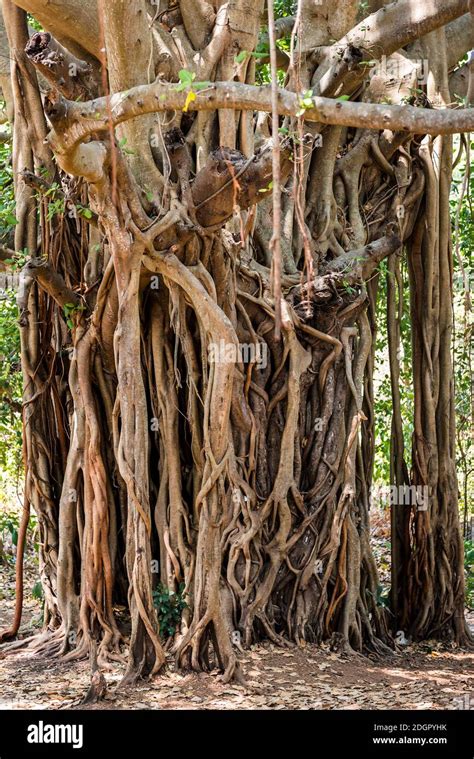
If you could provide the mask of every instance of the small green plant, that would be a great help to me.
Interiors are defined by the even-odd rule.
[[[424,89],[413,87],[409,88],[409,94],[401,98],[400,103],[404,105],[427,105],[424,101],[425,97]]]
[[[66,323],[71,331],[74,327],[74,316],[84,311],[85,307],[83,304],[66,303],[63,308],[64,314],[66,318]]]
[[[17,513],[13,511],[2,512],[0,514],[0,533],[4,537],[8,534],[13,546],[16,546],[18,541],[19,521],[19,517]]]
[[[13,231],[18,222],[16,215],[16,205],[14,195],[14,184],[13,171],[11,163],[11,141],[6,139],[6,142],[0,144],[0,238],[9,246],[13,235]]]
[[[123,138],[119,140],[119,146],[122,150],[123,153],[127,155],[136,155],[136,151],[128,147],[127,146],[127,139],[128,138],[124,137]],[[85,218],[91,218],[92,214],[90,211],[91,215],[91,216]]]
[[[380,584],[377,587],[377,591],[376,602],[377,606],[384,608],[389,609],[390,605],[390,598],[391,588]]]
[[[28,25],[34,29],[35,29],[35,31],[39,32],[43,31],[43,27],[41,25],[32,15],[28,13],[27,16],[28,21]]]
[[[345,292],[349,295],[354,295],[357,293],[357,289],[351,285],[348,281],[344,280],[343,280],[341,284]]]
[[[269,50],[262,49],[258,51],[252,52],[245,50],[240,51],[240,52],[234,59],[235,64],[241,64],[245,62],[252,57],[258,60],[259,59],[268,58],[269,54]]]
[[[46,216],[48,221],[51,221],[54,217],[64,215],[66,207],[66,202],[62,192],[61,186],[58,182],[54,182],[44,194],[44,196],[48,199],[47,212]]]
[[[259,190],[259,193],[264,193],[268,192],[273,189],[273,181],[270,181],[268,185],[266,187]]]
[[[47,212],[47,220],[50,221],[57,216],[62,216],[65,212],[65,202],[64,198],[56,198],[48,203]]]
[[[18,537],[20,526],[20,512],[13,510],[7,510],[0,509],[0,539],[6,542],[7,536],[12,546],[17,546],[18,542]],[[38,549],[38,543],[34,542],[33,538],[38,522],[36,514],[32,513],[30,516],[27,533],[28,547],[36,552]]]
[[[314,106],[313,99],[313,94],[312,90],[306,90],[302,95],[299,100],[299,109],[296,114],[297,118],[303,116],[306,110],[310,109]]]
[[[159,621],[161,636],[165,639],[172,637],[175,633],[178,626],[181,620],[182,613],[188,606],[185,599],[184,584],[180,584],[177,592],[172,591],[161,582],[153,592],[153,598]]]
[[[357,20],[360,21],[364,18],[369,14],[369,5],[368,0],[360,0],[358,3],[357,11],[358,13]]]
[[[377,588],[375,595],[368,587],[366,590],[366,594],[370,596],[374,599],[377,606],[386,610],[391,614],[390,607],[390,598],[391,590],[390,586],[379,584],[378,583]]]
[[[91,219],[93,217],[93,213],[91,209],[88,207],[81,204],[76,204],[76,209],[79,215],[82,216],[87,219]],[[133,153],[133,151],[128,151],[129,153]]]
[[[31,594],[34,600],[42,601],[44,596],[42,584],[40,580],[39,580],[37,581],[36,581],[32,589]]]
[[[20,271],[25,265],[28,259],[29,254],[28,252],[28,248],[24,248],[24,249],[17,251],[12,258],[5,259],[5,263],[8,264],[9,268],[15,272]]]

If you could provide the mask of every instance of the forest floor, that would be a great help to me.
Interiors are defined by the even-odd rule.
[[[242,655],[241,659],[247,687],[234,684],[223,684],[218,673],[200,674],[175,672],[172,661],[164,674],[126,690],[115,690],[124,672],[118,667],[105,675],[108,685],[105,699],[89,709],[209,709],[224,710],[247,709],[408,709],[441,709],[474,708],[474,654],[429,641],[422,644],[402,646],[394,656],[379,659],[356,656],[347,657],[333,652],[327,647],[309,645],[282,650],[270,644],[256,645]],[[78,709],[90,685],[89,662],[65,663],[56,659],[42,659],[23,653],[0,660],[0,709]],[[0,628],[9,622],[13,613],[14,572],[12,566],[0,569]],[[24,637],[40,629],[41,605],[27,594],[21,632]],[[36,578],[33,562],[28,560],[26,568],[26,588],[33,586]],[[474,614],[469,621],[474,624]]]

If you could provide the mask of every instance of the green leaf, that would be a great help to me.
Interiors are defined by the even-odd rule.
[[[234,59],[235,63],[240,64],[244,62],[249,58],[251,54],[250,52],[246,50],[242,50]]]
[[[34,585],[31,592],[33,598],[37,600],[42,600],[43,596],[43,589],[42,584],[40,580],[38,580]]]
[[[181,69],[178,73],[178,75],[180,82],[176,88],[179,92],[191,86],[197,74],[188,71],[185,69]]]
[[[212,85],[210,81],[203,81],[201,82],[193,82],[193,90],[197,91],[202,90]]]

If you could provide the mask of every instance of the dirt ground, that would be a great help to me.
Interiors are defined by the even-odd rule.
[[[205,674],[177,673],[171,660],[165,674],[126,690],[116,689],[123,673],[118,665],[113,671],[105,673],[108,689],[104,700],[92,709],[211,709],[224,710],[247,709],[381,709],[439,709],[474,708],[474,654],[431,642],[400,647],[399,653],[381,660],[356,656],[346,657],[330,651],[329,647],[306,646],[283,650],[269,644],[258,645],[242,654],[242,664],[247,686],[223,684],[218,673]],[[66,663],[56,659],[39,659],[26,653],[0,659],[0,709],[78,709],[89,687],[90,677],[88,662]],[[13,612],[13,570],[3,568],[0,572],[0,628],[10,620]],[[41,613],[39,603],[27,594],[21,634],[26,636],[39,629]],[[34,565],[26,571],[26,586],[34,584]]]
[[[116,689],[122,673],[118,670],[106,674],[108,689],[104,702],[87,708],[116,709],[207,709],[229,710],[242,709],[457,709],[462,702],[464,708],[474,709],[474,654],[450,651],[430,650],[426,644],[381,661],[358,657],[344,658],[328,650],[313,646],[284,651],[271,645],[259,645],[244,654],[242,662],[247,681],[247,687],[223,684],[217,674],[183,674],[175,672],[171,664],[165,674],[126,690]],[[68,664],[57,660],[39,659],[24,654],[0,660],[0,709],[69,709],[78,707],[89,686],[89,668],[87,662]]]

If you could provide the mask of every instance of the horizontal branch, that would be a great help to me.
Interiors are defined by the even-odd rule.
[[[14,4],[28,12],[65,47],[77,55],[82,56],[85,52],[99,59],[101,43],[97,9],[97,0],[68,0],[64,3],[50,2],[43,0],[14,0]]]
[[[174,85],[158,81],[149,85],[141,85],[124,92],[112,95],[108,104],[106,98],[80,103],[65,100],[57,93],[50,93],[46,106],[47,115],[56,131],[48,137],[56,153],[66,153],[92,135],[109,130],[109,114],[115,126],[144,114],[175,110],[206,111],[221,109],[249,110],[271,112],[271,87],[262,87],[233,82],[210,83],[205,89],[197,91],[193,100],[188,99],[189,90],[180,90]],[[302,112],[305,120],[314,122],[379,130],[388,128],[392,130],[417,134],[446,134],[474,131],[474,109],[427,109],[404,105],[392,105],[342,101],[319,97],[305,98],[303,104],[299,95],[283,89],[278,90],[278,110],[280,115],[295,116]]]
[[[62,308],[67,305],[71,304],[75,306],[79,306],[83,303],[81,297],[74,291],[67,287],[62,276],[52,268],[50,264],[45,260],[40,258],[31,258],[25,265],[22,270],[22,275],[28,277],[37,281],[41,288],[47,292]],[[12,268],[16,266],[15,259],[15,251],[0,244],[0,267]]]

